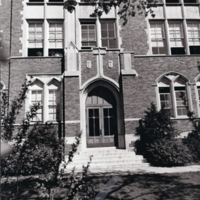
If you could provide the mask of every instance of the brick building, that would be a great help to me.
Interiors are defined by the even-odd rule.
[[[137,15],[129,18],[127,24],[123,26],[123,22],[117,14],[117,8],[113,7],[108,14],[104,14],[100,19],[90,16],[95,7],[78,0],[75,10],[71,13],[64,9],[64,0],[1,0],[1,33],[2,37],[1,44],[1,90],[8,90],[10,102],[18,93],[24,79],[33,80],[24,107],[24,111],[19,115],[18,124],[33,103],[40,102],[42,106],[34,120],[43,123],[50,121],[59,128],[61,135],[66,138],[66,149],[71,145],[78,132],[82,132],[81,150],[93,147],[117,147],[117,149],[129,149],[136,139],[135,132],[139,119],[144,116],[144,111],[153,101],[159,110],[163,104],[167,109],[171,109],[172,120],[177,121],[177,127],[182,133],[191,130],[191,125],[188,120],[187,111],[194,111],[197,117],[200,117],[200,77],[199,73],[200,67],[200,0],[160,0],[155,11],[156,17]]]

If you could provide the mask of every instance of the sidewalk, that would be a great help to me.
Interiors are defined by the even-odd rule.
[[[100,170],[99,169],[97,170],[93,169],[91,171],[89,168],[89,172],[90,171],[89,176],[93,176],[94,174],[98,176],[109,174],[108,175],[121,175],[144,174],[158,174],[171,173],[175,173],[192,172],[200,172],[200,165],[192,165],[192,166],[174,167],[160,167],[144,166],[129,168],[124,167],[123,169],[113,169],[113,171],[108,170],[104,169]]]

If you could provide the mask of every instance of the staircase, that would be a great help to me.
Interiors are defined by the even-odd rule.
[[[90,156],[93,155],[91,163],[89,169],[90,172],[94,173],[105,172],[126,171],[130,171],[134,168],[148,167],[149,165],[148,163],[144,163],[144,161],[143,156],[139,155],[135,155],[135,152],[133,151],[124,150],[120,149],[116,149],[115,147],[106,147],[102,148],[92,148],[79,152],[74,155],[73,162],[68,165],[66,171],[66,172],[70,172],[73,168],[74,166],[76,172],[81,172],[82,170],[82,165],[86,166]],[[66,162],[68,160],[68,156],[66,156],[65,158]]]

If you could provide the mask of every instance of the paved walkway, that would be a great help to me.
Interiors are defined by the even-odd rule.
[[[130,168],[125,170],[126,167],[124,165],[124,169],[116,169],[112,171],[109,171],[105,169],[102,169],[101,171],[93,169],[90,171],[90,175],[96,174],[100,175],[105,173],[110,174],[116,175],[119,174],[133,174],[140,173],[138,174],[153,173],[157,174],[168,173],[175,173],[192,172],[200,172],[200,165],[192,165],[192,166],[174,167],[158,167],[144,166]]]

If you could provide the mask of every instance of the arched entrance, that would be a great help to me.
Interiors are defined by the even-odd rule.
[[[104,147],[117,146],[117,134],[118,130],[117,125],[117,108],[115,96],[113,94],[110,90],[104,87],[100,86],[99,86],[90,91],[89,93],[86,100],[86,131],[87,147],[91,148],[92,147]]]

